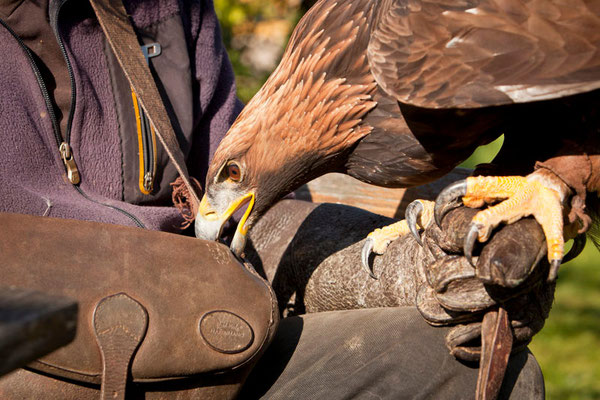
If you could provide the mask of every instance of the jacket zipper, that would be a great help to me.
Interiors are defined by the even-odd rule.
[[[51,24],[52,28],[53,29],[62,54],[65,60],[70,80],[71,95],[71,99],[65,134],[64,142],[59,143],[59,150],[67,171],[67,177],[73,185],[78,185],[80,182],[80,176],[70,146],[70,137],[76,98],[76,89],[74,75],[70,61],[67,56],[66,49],[58,31],[56,22],[61,8],[65,1],[63,1],[57,9],[56,12],[55,24]],[[60,131],[55,131],[55,135],[57,139],[61,139]],[[58,130],[58,125],[54,128]],[[40,83],[45,86],[43,81]]]
[[[156,135],[154,130],[132,87],[131,91],[136,120],[138,138],[139,158],[139,188],[141,192],[146,195],[151,194],[156,174],[157,166]],[[140,46],[147,63],[150,65],[150,59],[159,56],[162,52],[162,46],[158,42]]]
[[[48,114],[50,118],[56,142],[67,172],[67,177],[75,189],[85,198],[93,202],[115,210],[123,214],[129,218],[140,228],[145,228],[145,225],[136,217],[130,213],[120,208],[94,200],[84,193],[78,185],[80,181],[80,176],[69,143],[75,103],[75,81],[73,71],[63,43],[55,24],[51,24],[57,38],[58,43],[66,63],[70,78],[71,92],[71,102],[65,135],[65,140],[63,141],[58,123],[47,88],[37,65],[29,49],[18,35],[0,18],[0,23],[15,39],[26,55],[33,71],[43,96]],[[63,1],[56,10],[56,18],[60,10],[65,1]]]
[[[148,195],[152,192],[157,167],[156,152],[156,138],[154,130],[149,121],[143,109],[138,101],[135,92],[131,91],[136,120],[138,138],[139,160],[139,189],[143,194]]]
[[[61,51],[66,63],[68,72],[70,78],[71,94],[71,101],[65,135],[65,142],[59,144],[59,151],[63,146],[67,149],[71,156],[72,164],[68,160],[61,150],[61,156],[67,168],[67,177],[69,177],[69,166],[75,164],[69,144],[76,100],[76,88],[74,74],[66,49],[58,28],[58,18],[60,11],[67,0],[62,0],[56,9],[51,22],[51,26],[53,30]],[[70,181],[75,188],[83,197],[92,202],[109,208],[121,213],[134,222],[134,224],[141,228],[146,228],[144,224],[134,215],[121,208],[98,201],[91,198],[83,191],[79,185],[79,177],[76,182]],[[55,128],[55,136],[60,139],[60,132],[56,123]],[[49,102],[47,102],[47,106],[53,115],[53,108],[48,106]],[[37,80],[40,84],[45,87],[44,81]],[[56,122],[56,117],[53,118]]]

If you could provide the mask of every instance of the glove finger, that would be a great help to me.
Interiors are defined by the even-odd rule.
[[[544,233],[539,224],[532,218],[526,218],[505,226],[495,232],[489,242],[485,244],[477,261],[477,276],[485,283],[510,288],[517,287],[527,279],[547,253],[547,248]]]
[[[480,313],[472,312],[463,312],[450,310],[441,306],[441,305],[435,296],[433,289],[424,284],[419,290],[417,294],[416,304],[417,308],[426,321],[430,324],[436,326],[442,326],[479,320],[481,319]]]
[[[459,325],[451,329],[446,336],[446,345],[450,351],[450,353],[460,360],[475,362],[479,361],[481,353],[481,322],[478,322],[465,325]]]

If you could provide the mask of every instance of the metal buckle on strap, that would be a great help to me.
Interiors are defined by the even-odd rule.
[[[161,55],[162,51],[161,45],[158,43],[150,43],[152,44],[143,45],[141,46],[142,52],[147,62],[150,60],[148,59]]]

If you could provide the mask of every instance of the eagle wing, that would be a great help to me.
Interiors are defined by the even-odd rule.
[[[532,0],[383,0],[378,11],[368,47],[369,64],[377,82],[388,94],[403,103],[426,108],[469,108],[552,99],[600,88],[600,3],[589,0],[550,1]]]

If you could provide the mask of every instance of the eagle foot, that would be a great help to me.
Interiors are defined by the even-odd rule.
[[[501,202],[479,212],[473,217],[470,228],[465,238],[463,252],[468,261],[473,265],[472,254],[475,241],[483,242],[487,241],[493,229],[501,223],[510,224],[529,215],[533,216],[543,229],[547,244],[547,255],[551,266],[548,279],[554,280],[563,257],[564,246],[563,217],[563,206],[562,201],[567,194],[562,185],[549,179],[536,179],[536,175],[532,174],[527,177],[518,176],[498,177],[480,176],[468,178],[450,185],[440,193],[436,201],[434,213],[438,225],[445,214],[455,207],[457,199],[462,196],[462,201],[465,206],[473,208],[478,208],[490,203]]]
[[[425,229],[431,222],[433,218],[434,202],[425,200],[415,200],[407,206],[405,213],[405,219],[384,227],[376,229],[368,235],[362,249],[361,256],[362,265],[373,279],[378,279],[372,271],[370,267],[370,259],[372,253],[383,255],[391,242],[409,233],[413,235],[419,244],[423,245],[418,229]]]

